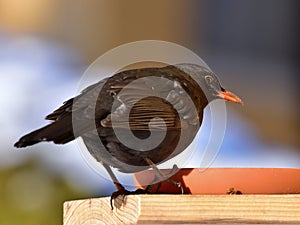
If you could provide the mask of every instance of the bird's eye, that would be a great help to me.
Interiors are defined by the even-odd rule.
[[[206,82],[209,84],[213,81],[213,77],[209,75],[206,75],[205,78]]]

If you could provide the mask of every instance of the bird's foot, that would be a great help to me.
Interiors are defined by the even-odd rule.
[[[123,186],[121,186],[118,191],[112,193],[110,200],[111,209],[113,210],[113,200],[119,197],[120,196],[122,196],[123,200],[122,198],[122,203],[124,203],[125,197],[125,196],[129,195],[140,194],[151,194],[151,192],[147,189],[143,190],[145,189],[138,189],[134,191],[130,191],[126,190]]]
[[[166,178],[169,176],[166,176],[165,180],[163,181],[158,182],[157,184],[156,193],[158,193],[160,188],[162,184],[162,182],[166,182],[165,181],[180,188],[181,192],[181,194],[184,194],[184,191],[182,183],[178,181],[173,180],[169,178]],[[152,189],[153,185],[154,184],[151,184],[147,186],[145,190],[150,191]]]
[[[167,183],[168,181],[169,183],[174,185],[180,188],[181,189],[181,193],[184,194],[184,190],[182,185],[181,182],[177,181],[175,181],[169,178],[170,179],[167,179]],[[172,176],[173,175],[178,172],[179,169],[177,165],[175,164],[174,164],[172,169],[168,175],[168,177]]]
[[[168,179],[164,180],[171,184],[176,186],[181,189],[181,194],[184,194],[184,190],[182,185],[181,182],[175,181],[171,179]],[[163,181],[159,182],[157,184],[156,193],[158,193]],[[145,190],[148,191],[150,191],[152,189],[153,185],[153,184],[149,185],[148,185]]]
[[[145,158],[145,161],[151,166],[155,173],[155,177],[153,181],[153,184],[157,179],[161,181],[158,184],[158,186],[156,191],[157,193],[160,187],[162,181],[166,181],[173,185],[174,185],[180,188],[181,189],[181,193],[184,194],[184,190],[182,185],[181,182],[175,181],[169,178],[170,177],[172,177],[179,169],[177,165],[175,164],[174,163],[173,167],[169,173],[167,174],[162,173],[162,172],[149,158]],[[146,189],[147,190],[151,190],[152,186],[153,185],[148,185]]]
[[[181,182],[172,180],[173,179],[167,179],[166,181],[173,185],[174,185],[181,189],[181,194],[184,194],[184,190],[182,185]]]

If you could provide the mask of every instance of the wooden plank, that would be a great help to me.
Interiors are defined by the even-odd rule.
[[[110,197],[70,201],[64,203],[64,225],[87,224],[300,224],[300,194],[294,195],[137,195],[125,196],[123,205],[121,196],[114,201],[114,210],[110,210]]]

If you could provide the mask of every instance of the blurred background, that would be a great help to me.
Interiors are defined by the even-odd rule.
[[[262,0],[240,1],[236,0],[178,1],[174,0],[160,1],[117,1],[92,0],[88,1],[28,0],[0,0],[0,102],[2,107],[0,113],[0,138],[1,142],[0,155],[0,224],[62,224],[62,203],[67,200],[108,195],[114,190],[113,184],[95,173],[86,163],[81,156],[77,146],[74,142],[61,146],[45,143],[21,150],[14,149],[13,145],[23,134],[48,123],[42,119],[70,97],[74,96],[80,78],[88,65],[105,52],[124,43],[141,40],[153,39],[174,42],[190,49],[200,56],[220,78],[224,86],[238,94],[245,102],[244,107],[228,104],[228,124],[224,142],[220,152],[212,166],[217,167],[300,167],[300,134],[299,75],[299,0]],[[195,158],[188,166],[198,166]],[[205,123],[200,132],[207,132]]]

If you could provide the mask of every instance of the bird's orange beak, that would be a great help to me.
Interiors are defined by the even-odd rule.
[[[227,101],[241,104],[243,105],[244,104],[243,102],[238,96],[231,92],[225,90],[223,91],[218,92],[217,96]]]

